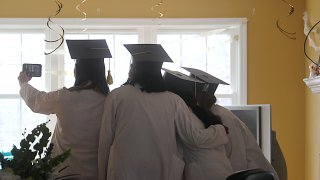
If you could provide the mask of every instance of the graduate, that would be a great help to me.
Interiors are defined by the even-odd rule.
[[[184,67],[184,69],[190,72],[190,76],[209,84],[207,91],[198,91],[197,96],[197,102],[201,105],[210,109],[214,115],[218,115],[221,119],[223,124],[228,127],[228,135],[229,141],[226,147],[228,157],[230,160],[232,167],[234,171],[239,171],[249,169],[259,168],[264,170],[274,172],[275,180],[279,179],[276,172],[269,161],[265,157],[254,136],[246,125],[235,115],[229,110],[217,104],[216,103],[216,98],[214,94],[219,84],[229,85],[221,80],[201,70],[196,69],[192,68],[188,68]]]
[[[132,62],[130,72],[129,81],[124,85],[112,91],[105,100],[104,111],[101,124],[98,155],[99,169],[99,179],[120,180],[181,180],[183,176],[184,164],[181,152],[177,144],[177,137],[184,143],[189,144],[199,148],[210,148],[221,134],[225,134],[225,130],[222,125],[212,126],[206,129],[197,127],[194,123],[197,119],[195,115],[191,113],[188,107],[180,97],[173,93],[166,91],[165,84],[161,72],[163,62],[172,62],[172,61],[160,44],[126,44],[125,46],[132,56]]]
[[[221,134],[214,143],[214,146],[211,148],[202,149],[188,144],[183,144],[184,159],[186,164],[185,171],[185,180],[224,180],[233,173],[233,170],[230,162],[227,156],[226,149],[225,147],[228,142],[228,138],[227,134],[222,134]],[[172,71],[167,69],[163,69],[165,72],[163,77],[164,77],[168,90],[179,95],[196,115],[200,119],[196,122],[199,128],[207,128],[212,125],[222,125],[220,117],[215,115],[210,111],[206,108],[201,106],[196,101],[196,97],[197,91],[206,91],[208,84],[202,81],[186,75],[176,71]],[[227,132],[227,128],[224,130]]]
[[[75,82],[73,87],[69,88],[64,87],[58,90],[50,92],[46,92],[40,91],[30,85],[28,82],[31,78],[25,72],[21,72],[18,78],[20,86],[20,95],[30,109],[34,112],[44,114],[55,114],[57,117],[57,122],[52,136],[51,143],[53,143],[53,156],[59,155],[68,150],[71,150],[69,157],[61,164],[57,167],[54,178],[65,179],[60,177],[75,179],[98,179],[98,165],[97,160],[98,142],[101,118],[103,111],[103,105],[106,97],[109,92],[109,88],[106,81],[105,72],[104,58],[112,58],[105,40],[66,40],[72,60],[75,59]]]

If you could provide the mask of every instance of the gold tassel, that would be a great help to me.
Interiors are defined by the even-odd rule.
[[[111,75],[110,66],[111,66],[110,57],[109,60],[109,68],[107,78],[107,84],[109,85],[113,84],[113,79]]]
[[[108,70],[107,81],[108,86],[109,85],[113,84],[113,78],[112,78],[110,70]]]

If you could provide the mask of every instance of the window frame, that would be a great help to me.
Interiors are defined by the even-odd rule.
[[[247,18],[172,18],[168,19],[164,18],[109,18],[96,18],[83,20],[79,18],[59,18],[55,19],[52,19],[51,27],[57,28],[58,25],[64,28],[66,33],[81,33],[81,29],[86,29],[86,33],[95,32],[93,33],[113,31],[122,32],[136,31],[139,37],[138,42],[141,43],[156,43],[156,34],[161,31],[168,31],[176,29],[193,29],[197,30],[202,29],[221,29],[233,26],[237,27],[237,38],[238,44],[234,46],[231,42],[232,55],[236,55],[237,58],[231,58],[231,73],[236,73],[232,75],[230,84],[235,92],[232,92],[232,105],[243,105],[247,104]],[[33,33],[38,32],[44,32],[46,37],[54,39],[57,34],[48,28],[46,23],[48,19],[42,18],[0,18],[0,32],[4,32],[8,33],[8,29],[11,33],[21,32]],[[58,50],[45,58],[46,67],[45,72],[51,71],[51,69],[61,69],[63,66],[63,58],[61,52],[64,47],[64,43]],[[46,75],[45,84],[46,90],[54,90],[60,88],[61,84],[58,82],[63,82],[57,72],[57,74]],[[216,97],[226,97],[226,95],[220,94]],[[6,98],[6,95],[0,95],[1,98]],[[47,44],[45,48],[49,48]],[[7,95],[11,97],[15,95]]]

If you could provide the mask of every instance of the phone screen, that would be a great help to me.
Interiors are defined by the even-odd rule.
[[[25,73],[30,77],[40,77],[42,73],[42,65],[40,64],[32,64],[26,63],[24,64],[23,65],[23,72],[27,72]]]

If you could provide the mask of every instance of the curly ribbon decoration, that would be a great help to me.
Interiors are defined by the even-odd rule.
[[[164,17],[163,16],[164,14],[159,11],[156,11],[155,8],[157,8],[163,4],[163,0],[159,0],[161,1],[155,5],[151,7],[151,10],[157,13],[158,15],[159,13],[159,17],[158,18]]]
[[[280,24],[279,24],[282,19],[285,18],[286,18],[292,15],[295,9],[294,8],[291,4],[287,3],[285,0],[281,0],[286,3],[290,6],[291,9],[287,16],[283,17],[284,18],[279,18],[276,22],[277,27],[282,34],[283,34],[287,37],[293,40],[297,39],[294,37],[293,36],[297,33],[295,32],[289,32],[280,27]]]
[[[318,67],[319,67],[319,63],[317,63],[308,56],[306,52],[306,43],[309,38],[311,39],[309,36],[310,34],[313,30],[320,22],[319,20],[316,24],[314,24],[307,34],[304,42],[304,53],[307,58],[314,64]],[[319,59],[320,61],[320,56]]]
[[[61,11],[63,6],[61,2],[59,0],[55,0],[56,5],[57,3],[58,9],[54,15],[49,16],[47,23],[46,23],[48,28],[53,31],[57,33],[60,37],[58,39],[54,40],[45,40],[45,42],[57,42],[61,40],[60,44],[54,49],[53,50],[49,52],[46,52],[43,54],[48,55],[54,52],[55,51],[63,44],[64,40],[64,28],[62,26],[58,25],[58,26],[62,31],[62,33],[58,33],[57,31],[52,28],[51,28],[50,24],[52,23],[54,24],[52,20],[50,19],[54,16],[57,16]]]
[[[86,2],[86,0],[82,0],[81,3],[80,3],[76,6],[76,10],[82,14],[83,14],[84,17],[80,20],[82,21],[85,21],[87,18],[87,13],[81,10],[80,7],[82,4]],[[84,32],[88,29],[86,28],[85,28],[81,31]]]

